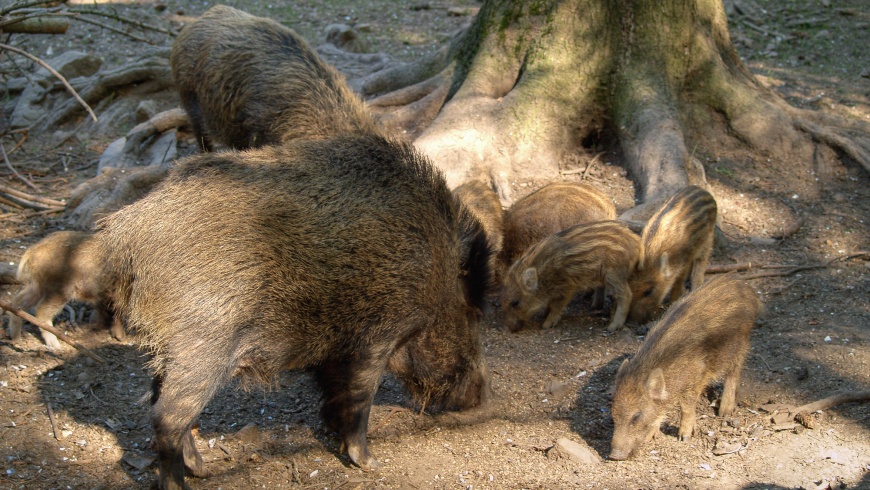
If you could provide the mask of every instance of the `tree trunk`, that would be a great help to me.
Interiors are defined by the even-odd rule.
[[[638,188],[638,201],[652,204],[688,184],[692,174],[690,148],[711,151],[726,144],[758,155],[811,166],[817,143],[830,146],[870,168],[870,125],[859,121],[843,121],[789,107],[775,94],[763,87],[745,67],[731,44],[722,0],[681,0],[667,3],[647,0],[486,0],[470,27],[434,57],[374,74],[354,84],[370,101],[370,106],[387,127],[410,135],[444,172],[452,188],[471,178],[491,182],[506,205],[511,201],[510,182],[518,180],[558,180],[560,167],[571,156],[608,144],[620,153]]]

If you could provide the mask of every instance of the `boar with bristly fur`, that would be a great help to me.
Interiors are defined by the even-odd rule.
[[[563,182],[548,184],[518,200],[506,211],[504,218],[504,243],[499,259],[503,267],[507,268],[533,245],[548,236],[574,225],[616,219],[616,210],[612,201],[607,195],[590,185],[583,183],[573,183]]]
[[[501,302],[506,327],[512,331],[518,330],[534,316],[548,310],[542,328],[549,328],[557,323],[568,304],[576,293],[602,287],[614,296],[615,310],[607,330],[612,332],[623,326],[632,299],[628,279],[638,260],[640,244],[638,236],[619,221],[603,221],[593,223],[573,226],[548,237],[534,245],[512,265],[505,275],[501,293]]]
[[[343,75],[322,60],[297,33],[273,20],[254,16],[228,6],[219,5],[209,9],[197,20],[184,28],[173,44],[170,60],[173,76],[183,106],[189,115],[197,141],[203,151],[212,151],[212,142],[219,142],[236,149],[242,149],[282,143],[293,139],[308,138],[328,138],[338,134],[376,131],[376,126],[362,100],[348,87]]]
[[[678,404],[680,408],[679,438],[685,441],[692,436],[695,426],[697,401],[704,388],[720,380],[725,380],[718,411],[720,416],[731,416],[736,406],[736,391],[745,357],[749,347],[751,330],[761,309],[761,304],[754,290],[743,281],[726,276],[715,279],[677,301],[649,331],[646,339],[635,356],[623,362],[617,373],[612,411],[614,426],[610,459],[619,460],[628,459],[658,431],[668,409]]]
[[[490,255],[482,228],[448,190],[442,175],[412,146],[374,135],[344,136],[330,140],[295,140],[284,145],[240,152],[207,153],[180,161],[160,187],[141,200],[101,220],[97,234],[114,279],[118,309],[140,335],[142,345],[153,354],[152,414],[162,489],[182,488],[185,466],[195,474],[206,474],[188,429],[215,393],[233,377],[269,379],[281,370],[302,369],[312,371],[323,393],[322,415],[328,427],[338,433],[351,462],[369,471],[379,465],[368,449],[366,435],[371,403],[386,368],[395,373],[422,406],[464,409],[479,406],[489,397],[489,379],[479,338],[479,321]]]
[[[699,288],[703,282],[705,269],[712,249],[717,211],[716,201],[708,191],[696,186],[688,186],[671,197],[649,220],[644,227],[641,238],[642,248],[638,267],[631,279],[633,301],[629,317],[633,322],[644,323],[649,321],[666,301],[675,301],[683,294],[686,280],[690,278],[691,289]]]
[[[16,277],[23,287],[10,303],[24,311],[34,309],[36,318],[53,326],[53,319],[69,301],[80,301],[93,306],[92,323],[110,329],[113,337],[120,340],[125,338],[122,322],[113,314],[111,296],[107,288],[107,280],[104,276],[103,263],[98,246],[91,233],[72,231],[59,231],[49,235],[27,249],[21,259]],[[18,340],[21,334],[22,320],[17,316],[9,314],[9,334],[12,340]],[[55,334],[41,330],[46,346],[52,350],[61,347]]]
[[[471,180],[459,186],[453,190],[454,195],[459,199],[478,220],[485,231],[489,247],[493,254],[490,263],[490,270],[494,272],[497,267],[497,255],[502,250],[503,242],[503,232],[504,212],[497,194],[490,186],[479,180]]]

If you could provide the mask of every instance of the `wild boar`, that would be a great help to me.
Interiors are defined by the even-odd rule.
[[[91,233],[72,231],[59,231],[49,235],[27,249],[23,255],[16,275],[23,287],[10,304],[26,311],[33,308],[38,319],[53,325],[53,319],[69,301],[80,301],[90,304],[93,308],[92,323],[109,328],[113,337],[122,341],[125,337],[122,321],[113,314],[111,295],[107,289],[108,281],[104,275],[103,260],[99,253],[99,248]],[[21,334],[22,321],[19,317],[9,314],[9,334],[13,341],[19,339]],[[61,346],[55,334],[41,330],[42,336],[48,348],[53,350]]]
[[[338,433],[351,461],[368,471],[379,466],[367,447],[366,433],[371,403],[385,369],[394,371],[418,402],[430,407],[462,409],[480,406],[489,396],[489,379],[479,338],[479,321],[490,254],[482,227],[453,197],[439,172],[412,147],[377,135],[345,135],[329,140],[294,140],[283,145],[240,152],[208,153],[180,161],[160,187],[141,200],[101,220],[97,234],[117,290],[117,307],[140,334],[143,346],[153,354],[154,385],[152,413],[162,489],[182,488],[185,463],[194,474],[205,473],[188,432],[194,421],[219,388],[236,375],[266,380],[283,369],[312,370],[324,396],[322,415],[328,427]]]
[[[636,272],[632,275],[631,282],[633,301],[629,317],[633,322],[644,323],[649,321],[666,301],[675,301],[683,294],[685,281],[691,274],[691,288],[696,289],[703,283],[704,273],[712,249],[717,211],[716,201],[708,191],[696,186],[688,186],[671,197],[649,220],[643,229],[641,240],[642,246],[641,255]]]
[[[601,221],[593,223],[573,226],[552,235],[534,245],[510,267],[505,276],[501,294],[501,303],[505,318],[505,325],[512,331],[516,331],[533,316],[544,311],[549,311],[542,327],[549,328],[557,323],[566,307],[577,292],[603,287],[614,296],[616,308],[607,331],[615,331],[624,324],[632,298],[628,282],[629,275],[636,266],[639,254],[640,242],[638,236],[619,221]]]
[[[678,300],[649,331],[646,340],[635,355],[621,364],[616,377],[612,411],[614,426],[610,459],[621,460],[629,458],[656,433],[668,409],[677,403],[680,408],[679,438],[686,441],[693,435],[696,417],[695,407],[703,388],[724,379],[724,387],[719,403],[719,416],[730,415],[736,407],[736,391],[745,357],[750,345],[750,333],[762,306],[754,290],[743,281],[725,276],[714,280]]]

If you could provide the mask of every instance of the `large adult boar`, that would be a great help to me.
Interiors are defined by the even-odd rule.
[[[730,415],[736,407],[736,391],[749,343],[750,333],[761,307],[760,301],[752,288],[743,281],[723,276],[708,283],[677,301],[650,330],[644,343],[634,357],[623,362],[617,374],[612,411],[614,426],[610,459],[623,460],[630,457],[655,434],[670,407],[677,404],[680,408],[679,438],[686,441],[693,435],[696,417],[695,406],[703,389],[720,380],[725,380],[718,411],[720,416]]]
[[[533,245],[548,236],[574,225],[606,220],[616,219],[616,209],[611,199],[593,186],[583,183],[552,183],[546,185],[515,202],[506,212],[504,218],[504,244],[499,260],[506,269]]]
[[[629,317],[640,324],[650,320],[667,299],[674,302],[683,294],[685,281],[689,276],[692,289],[700,287],[703,282],[705,269],[712,249],[717,211],[716,201],[708,191],[696,186],[688,186],[674,195],[649,219],[642,232],[642,250],[637,270],[630,280],[634,297]]]
[[[53,319],[69,301],[81,301],[94,306],[92,322],[110,329],[113,337],[123,339],[125,335],[121,321],[113,314],[111,300],[104,275],[104,263],[99,254],[98,244],[90,233],[73,231],[59,231],[49,235],[27,249],[21,259],[17,274],[17,280],[23,284],[23,288],[13,299],[11,304],[25,311],[35,308],[35,316],[40,320],[53,325]],[[22,321],[19,317],[9,314],[9,334],[12,340],[19,340],[21,333]],[[41,330],[42,338],[51,350],[61,347],[55,334]]]
[[[548,237],[533,246],[511,266],[505,275],[501,295],[501,304],[504,312],[505,324],[510,331],[516,331],[538,313],[549,311],[542,327],[547,328],[554,326],[575,294],[582,291],[603,288],[613,295],[616,307],[608,331],[615,331],[624,324],[632,298],[628,281],[631,271],[636,267],[640,246],[639,237],[619,221],[602,221],[594,223],[573,226]]]
[[[503,242],[503,232],[504,212],[497,194],[490,186],[478,180],[471,180],[459,186],[453,190],[454,195],[458,198],[479,221],[485,231],[491,253],[490,270],[495,271],[497,267],[497,255],[502,250]]]
[[[218,389],[239,374],[266,380],[283,369],[312,370],[324,395],[322,414],[328,427],[338,432],[351,461],[366,470],[379,466],[367,447],[366,434],[372,400],[385,369],[395,372],[416,399],[428,407],[469,408],[483,403],[490,389],[479,338],[479,319],[489,255],[482,229],[449,192],[441,175],[413,147],[374,135],[345,136],[331,140],[305,140],[243,152],[208,153],[181,161],[160,187],[141,200],[100,221],[98,235],[114,277],[118,308],[141,335],[142,343],[153,355],[154,384],[152,413],[162,489],[182,488],[185,462],[195,475],[205,473],[188,429]]]
[[[375,124],[360,98],[348,87],[343,76],[319,57],[297,33],[273,20],[254,16],[228,6],[218,5],[208,10],[197,20],[183,29],[173,44],[170,60],[174,79],[184,107],[190,117],[196,139],[202,150],[211,152],[213,140],[237,149],[276,144],[299,138],[328,138],[342,133],[375,131]]]

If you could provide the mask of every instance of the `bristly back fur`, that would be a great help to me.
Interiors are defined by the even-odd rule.
[[[715,200],[709,192],[697,186],[687,186],[673,196],[652,216],[643,230],[641,255],[639,260],[640,268],[647,268],[665,252],[703,242],[712,231],[712,226],[715,222],[717,213],[717,205]]]

